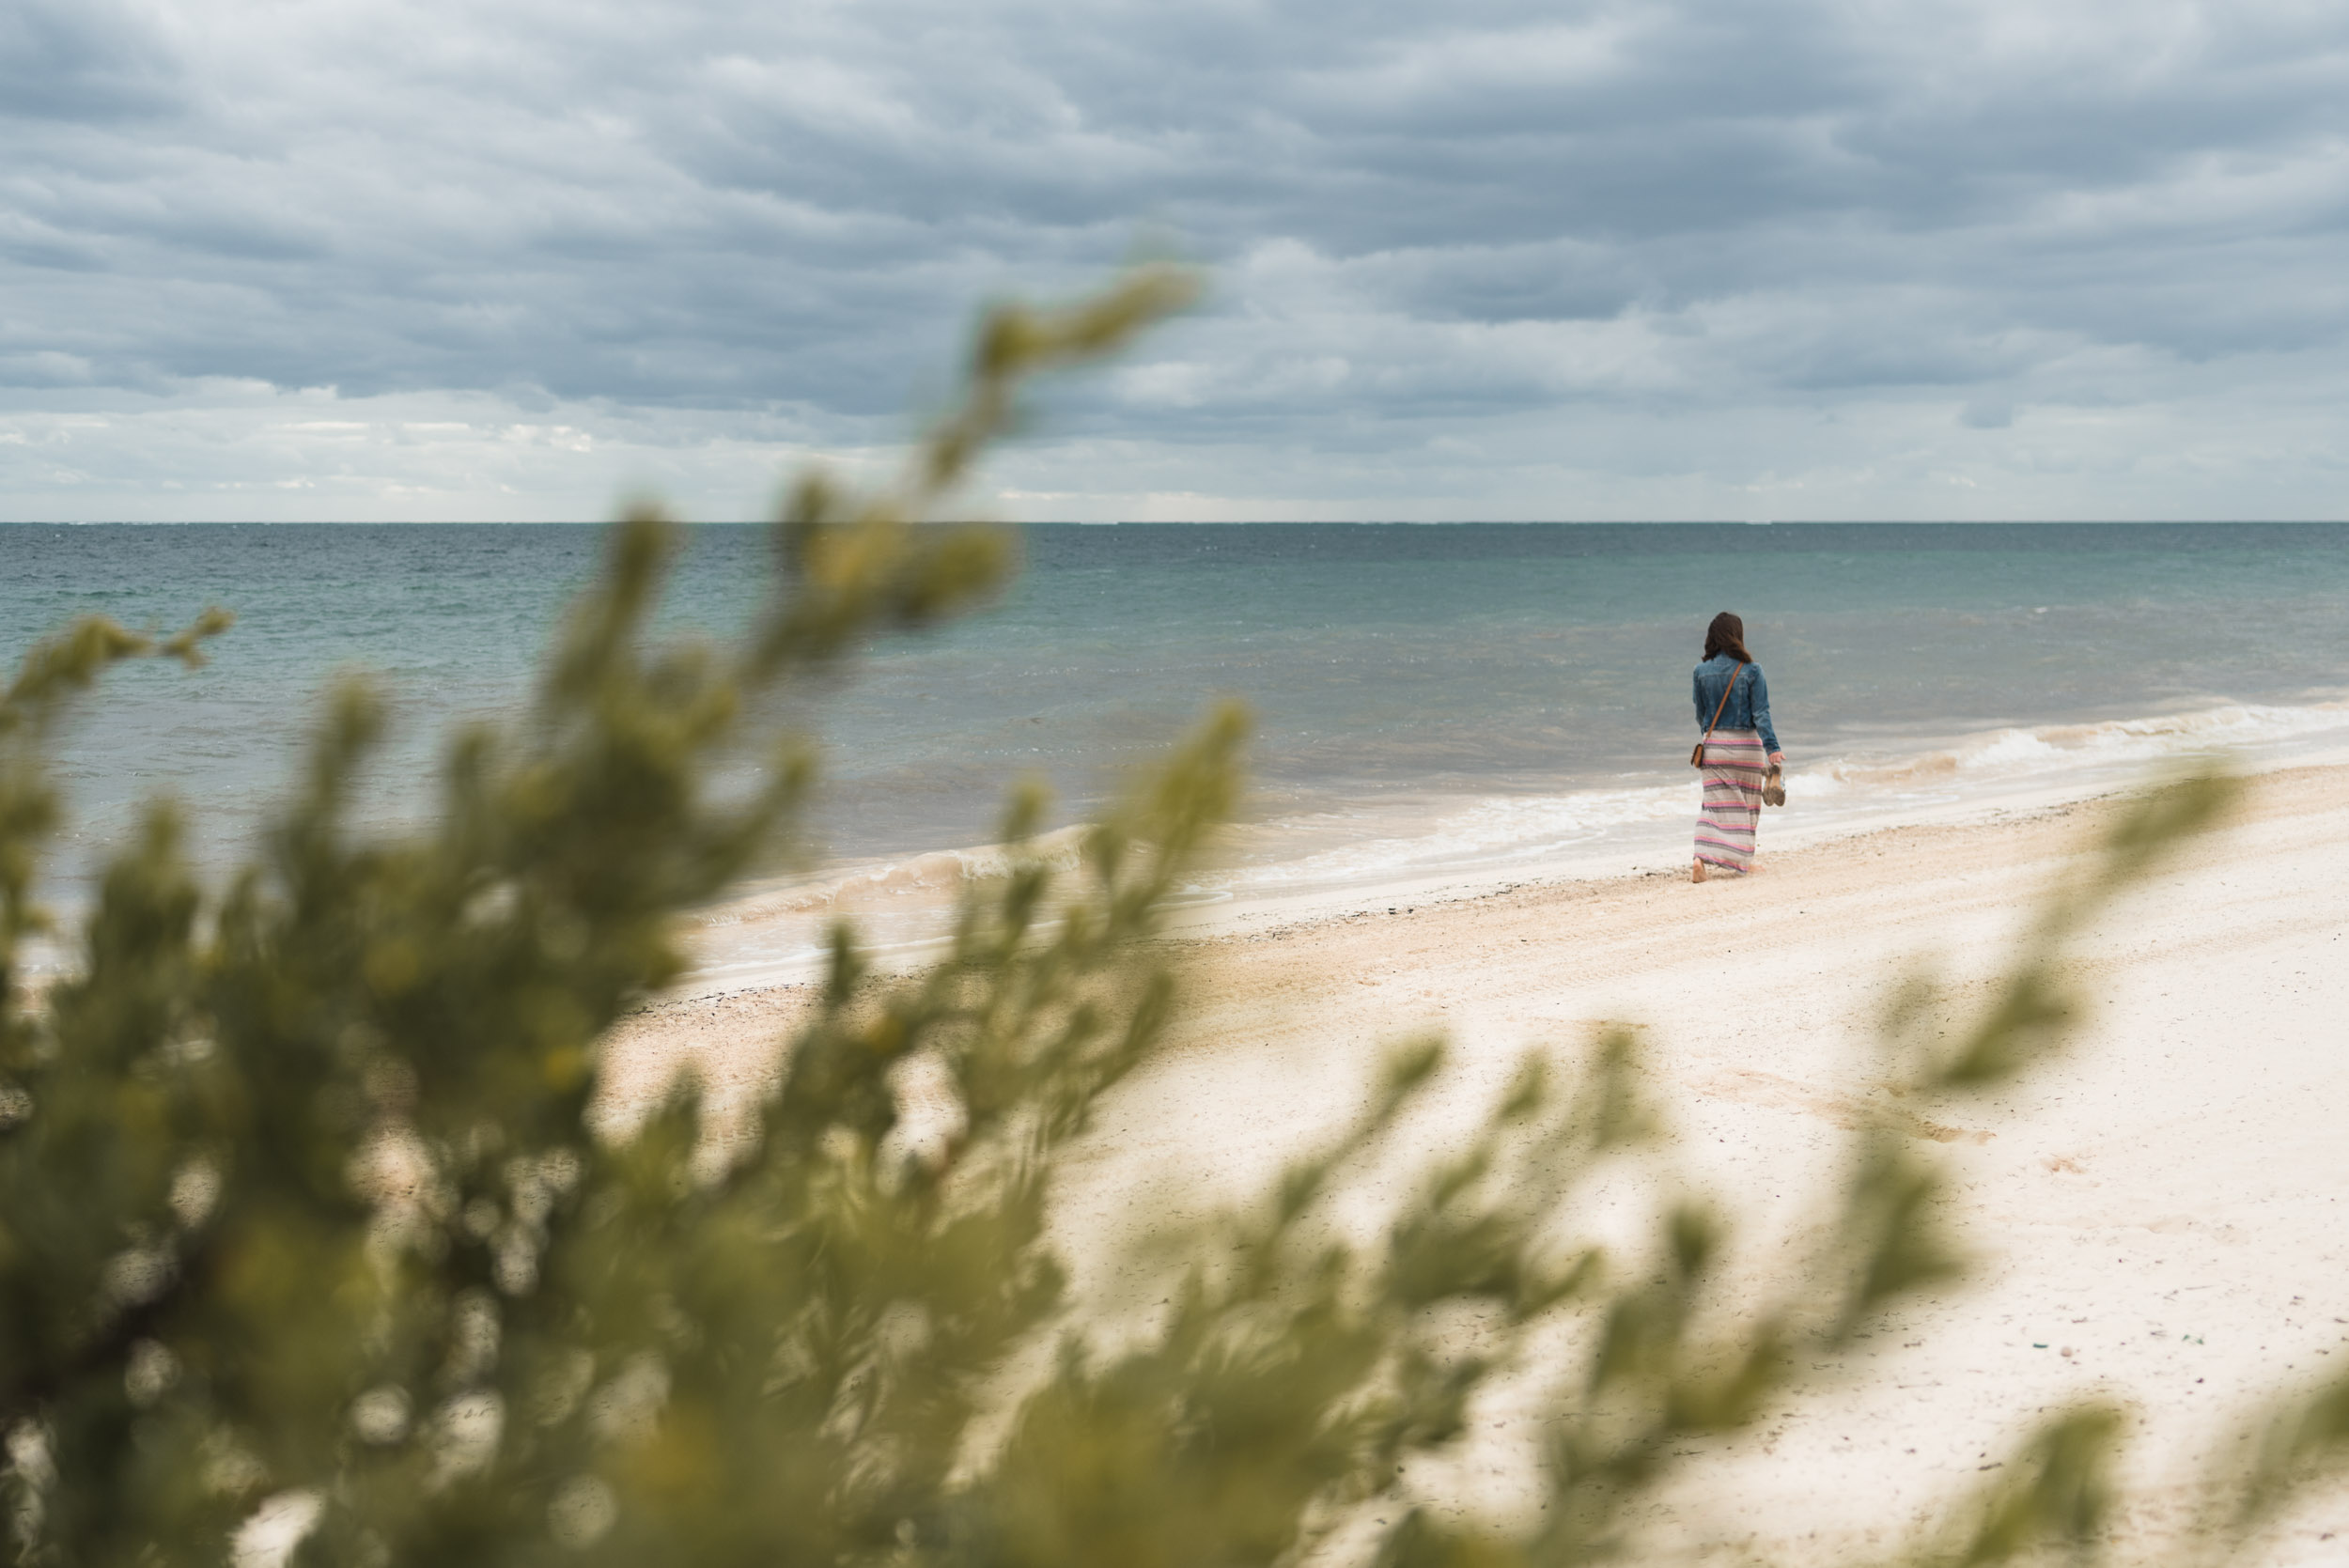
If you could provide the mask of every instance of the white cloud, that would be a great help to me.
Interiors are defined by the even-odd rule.
[[[85,395],[105,412],[31,407],[20,396],[0,409],[0,464],[12,514],[32,520],[597,520],[636,496],[658,496],[685,517],[731,520],[769,516],[784,473],[815,454],[789,416],[737,411],[638,410],[562,401],[526,411],[492,394],[428,392],[347,398],[323,388],[284,392],[251,382],[197,383],[170,397]],[[869,475],[894,458],[888,449],[827,451],[826,458]]]

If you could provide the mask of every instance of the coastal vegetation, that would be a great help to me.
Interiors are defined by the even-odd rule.
[[[384,707],[363,681],[335,690],[260,860],[215,892],[190,872],[178,809],[159,802],[105,870],[64,980],[23,982],[39,869],[66,809],[42,761],[57,724],[114,660],[200,655],[221,614],[161,642],[89,620],[36,647],[0,706],[0,1419],[15,1557],[38,1564],[614,1562],[1173,1568],[1307,1562],[1464,1568],[1640,1560],[1639,1513],[1681,1467],[1687,1438],[1741,1441],[1803,1361],[1849,1344],[1895,1302],[1963,1274],[1937,1214],[1940,1171],[1908,1114],[1860,1128],[1811,1252],[1761,1285],[1732,1279],[1740,1216],[1695,1197],[1659,1200],[1638,1245],[1600,1248],[1575,1222],[1610,1173],[1657,1152],[1634,1031],[1530,1054],[1470,1142],[1429,1159],[1409,1145],[1409,1114],[1446,1069],[1440,1042],[1398,1044],[1349,1130],[1297,1157],[1256,1203],[1154,1240],[1164,1301],[1113,1333],[1073,1308],[1048,1228],[1056,1178],[1103,1097],[1145,1062],[1182,1002],[1182,974],[1153,937],[1165,900],[1236,800],[1244,716],[1218,709],[1089,831],[1078,867],[1026,854],[1044,803],[1020,792],[1005,814],[1012,872],[968,897],[943,953],[912,974],[879,974],[841,926],[820,997],[746,1140],[711,1144],[691,1082],[624,1138],[589,1133],[600,1036],[684,971],[677,920],[793,846],[817,772],[810,742],[768,730],[775,694],[980,601],[1013,567],[1002,534],[940,522],[1028,377],[1110,354],[1190,296],[1187,274],[1152,268],[1066,310],[997,310],[980,330],[968,389],[894,486],[867,495],[809,478],[776,528],[772,600],[739,644],[658,644],[647,631],[677,531],[648,512],[614,529],[605,569],[561,627],[525,723],[452,735],[428,831],[370,836],[348,818]],[[1883,1025],[1884,1074],[1909,1109],[1983,1093],[2061,1051],[2077,1007],[2061,960],[2088,921],[2224,810],[2234,786],[2201,779],[2150,791],[2046,904],[1987,1000],[1916,980]],[[2096,1545],[2108,1526],[2118,1412],[2089,1405],[2053,1414],[1895,1560],[1981,1564]],[[2217,1442],[2200,1551],[2221,1557],[2349,1451],[2349,1379],[2264,1411],[2247,1443]],[[1466,1445],[1479,1399],[1527,1388],[1547,1415],[1522,1454],[1522,1505],[1480,1517],[1430,1480]]]

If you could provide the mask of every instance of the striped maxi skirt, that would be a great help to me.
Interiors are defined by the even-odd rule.
[[[1705,744],[1702,768],[1703,799],[1695,831],[1695,859],[1710,866],[1744,873],[1750,868],[1768,757],[1757,731],[1717,729]]]

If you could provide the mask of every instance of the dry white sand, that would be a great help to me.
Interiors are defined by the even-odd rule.
[[[2120,1518],[2118,1561],[2174,1544],[2197,1498],[2176,1481],[2220,1429],[2272,1394],[2349,1371],[2349,1267],[2341,1202],[2349,1187],[2349,769],[2310,768],[2263,776],[2232,823],[2194,844],[2079,942],[2068,972],[2094,1007],[2064,1055],[1991,1095],[1932,1109],[1916,1129],[1954,1176],[1947,1214],[1976,1260],[1967,1280],[1906,1303],[1839,1363],[1814,1363],[1753,1436],[1696,1450],[1648,1523],[1670,1555],[1703,1561],[1817,1560],[1832,1544],[1890,1546],[1940,1505],[1978,1485],[2042,1413],[2092,1395],[2128,1407],[2130,1498]],[[1245,1200],[1291,1155],[1346,1118],[1385,1043],[1433,1027],[1454,1042],[1454,1068],[1416,1135],[1434,1147],[1455,1134],[1532,1043],[1578,1050],[1600,1019],[1635,1020],[1647,1031],[1649,1079],[1672,1126],[1668,1155],[1693,1186],[1742,1219],[1749,1262],[1802,1236],[1827,1203],[1856,1120],[1882,1104],[1873,1027],[1892,981],[1926,958],[1964,985],[1996,972],[2032,902],[2115,811],[2096,800],[1971,826],[1897,829],[1770,856],[1757,877],[1691,886],[1679,874],[1546,885],[1181,940],[1192,962],[1189,1009],[1177,1038],[1111,1101],[1058,1199],[1080,1299],[1113,1303],[1129,1274],[1119,1234]],[[616,1102],[639,1100],[688,1059],[724,1094],[754,1094],[804,993],[782,987],[667,1001],[634,1019],[612,1042],[606,1082]],[[2349,1492],[2312,1498],[2250,1560],[2349,1563]],[[1494,1437],[1540,1415],[1502,1401],[1478,1418]]]

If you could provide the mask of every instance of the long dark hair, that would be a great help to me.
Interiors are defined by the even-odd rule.
[[[1736,614],[1724,611],[1714,617],[1707,629],[1703,657],[1708,660],[1724,652],[1742,663],[1752,663],[1752,658],[1744,645],[1742,620]]]

